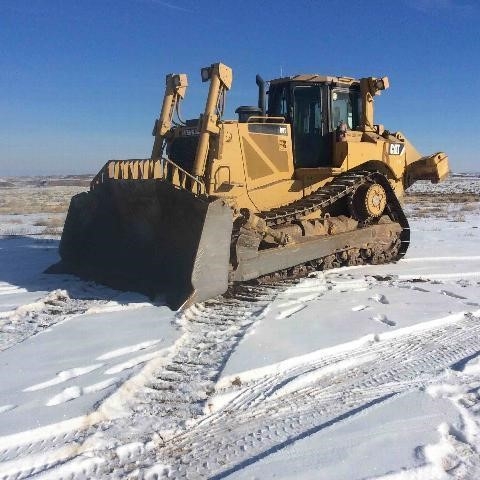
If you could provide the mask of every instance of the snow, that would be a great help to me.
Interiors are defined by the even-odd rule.
[[[162,356],[181,334],[172,323],[172,312],[165,307],[151,305],[136,309],[128,308],[128,303],[123,310],[112,312],[108,309],[104,312],[63,315],[61,321],[20,343],[14,345],[1,353],[0,374],[2,385],[0,393],[0,405],[13,404],[17,407],[1,415],[0,431],[3,435],[22,429],[32,428],[85,414],[92,410],[96,404],[132,375],[146,362],[155,356]],[[154,354],[140,358],[135,353],[142,349],[151,353],[152,347],[156,347]],[[104,378],[114,374],[115,378]]]
[[[83,367],[79,367],[66,370],[57,373],[54,378],[45,382],[28,387],[23,390],[25,392],[38,390],[46,388],[64,382],[68,380],[88,373],[101,367],[103,364],[96,364]]]
[[[197,304],[184,312],[175,312],[138,294],[117,291],[67,275],[46,275],[44,269],[58,260],[58,237],[34,236],[0,236],[0,478],[158,478],[307,479],[351,480],[480,479],[480,210],[474,197],[452,197],[453,204],[442,203],[447,212],[422,214],[425,203],[407,203],[406,211],[411,223],[411,245],[406,258],[394,265],[360,266],[320,272],[299,282],[249,288],[240,296]],[[480,176],[470,175],[453,178],[436,186],[419,182],[412,190],[424,202],[435,204],[434,190],[442,195],[479,195]],[[8,215],[2,215],[3,231],[26,228],[39,217],[33,213],[12,224]]]
[[[248,468],[230,476],[231,479],[290,479],[299,478],[311,480],[322,479],[336,479],[365,478],[403,469],[407,467],[422,467],[424,461],[418,451],[412,450],[412,446],[432,443],[437,440],[437,427],[446,417],[458,422],[458,415],[453,407],[445,401],[435,402],[422,392],[414,391],[374,406],[347,422],[342,423],[336,427],[318,431],[269,456]],[[425,476],[420,478],[429,480],[433,477]],[[403,412],[400,419],[398,412]]]

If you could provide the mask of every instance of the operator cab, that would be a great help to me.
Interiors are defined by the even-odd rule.
[[[299,75],[270,81],[268,95],[268,116],[284,117],[286,122],[292,124],[292,130],[295,168],[331,167],[333,146],[338,128],[345,123],[347,129],[353,130],[360,129],[362,116],[361,110],[362,106],[359,82],[353,79],[344,77],[327,77],[315,75]]]

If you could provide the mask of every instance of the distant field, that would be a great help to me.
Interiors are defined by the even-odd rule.
[[[426,181],[416,182],[407,192],[405,198],[405,202],[407,213],[410,218],[437,217],[445,218],[450,217],[455,219],[455,221],[464,221],[465,214],[472,213],[477,213],[480,209],[480,192],[478,176],[473,174],[467,175],[458,174],[452,176],[442,183],[436,184],[432,184]]]
[[[88,190],[92,175],[81,175],[79,176],[70,176],[49,178],[39,177],[20,177],[0,179],[0,234],[21,235],[31,234],[54,235],[60,235],[62,231],[71,196]]]
[[[76,194],[88,190],[93,175],[79,175],[81,176],[43,177],[16,177],[0,179],[0,234],[21,235],[31,234],[50,235],[57,236],[61,234],[66,215],[71,197]],[[444,182],[434,185],[429,182],[418,182],[410,188],[404,199],[407,216],[411,218],[436,217],[454,217],[456,221],[462,221],[467,213],[480,211],[480,194],[478,176],[472,175],[453,175]]]

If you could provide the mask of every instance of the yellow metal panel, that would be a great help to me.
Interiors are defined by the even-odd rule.
[[[290,125],[284,124],[239,123],[238,128],[239,134],[243,151],[244,162],[246,167],[247,185],[249,190],[257,188],[263,185],[275,183],[281,180],[292,179],[293,175],[293,159],[290,129]],[[263,128],[268,132],[268,129],[273,129],[277,128],[279,133],[266,133],[262,133]],[[258,130],[250,133],[249,128]]]
[[[243,140],[243,149],[246,161],[247,174],[250,180],[255,180],[272,175],[274,171],[269,164],[268,159],[260,152],[254,146],[253,141],[252,143],[245,137],[241,140]]]
[[[267,210],[288,204],[303,197],[304,196],[301,183],[300,182],[287,179],[289,180],[281,180],[275,183],[264,185],[257,188],[249,190],[248,195],[259,211],[263,211]]]
[[[249,139],[257,145],[261,149],[265,156],[277,171],[282,172],[288,172],[289,170],[287,144],[287,137],[280,137],[275,135],[251,134]]]
[[[244,164],[237,123],[223,123],[220,130],[217,155],[218,158],[212,159],[210,184],[208,191],[211,194],[215,194],[233,196],[241,195],[241,191],[246,189],[246,184]]]

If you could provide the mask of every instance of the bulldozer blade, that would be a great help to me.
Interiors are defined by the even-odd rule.
[[[50,272],[67,272],[121,289],[138,291],[153,296],[160,293],[171,309],[178,309],[223,293],[228,289],[230,243],[232,228],[232,210],[221,200],[210,202],[187,191],[177,188],[166,182],[152,179],[131,181],[127,180],[106,181],[91,191],[82,193],[72,198],[59,248],[62,261],[58,268],[51,268]]]

